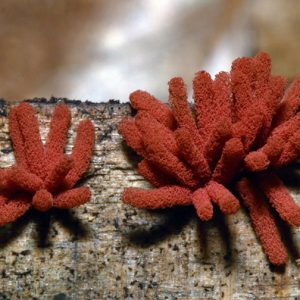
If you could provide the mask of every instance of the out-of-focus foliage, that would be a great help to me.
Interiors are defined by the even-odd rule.
[[[160,84],[179,74],[190,83],[195,72],[201,69],[205,69],[212,73],[228,69],[233,58],[238,56],[251,55],[261,49],[271,54],[275,72],[293,78],[300,69],[298,29],[300,17],[299,0],[291,0],[286,3],[280,0],[251,1],[247,0],[163,0],[126,0],[122,1],[116,0],[74,0],[48,1],[30,0],[26,1],[4,0],[0,2],[0,99],[17,100],[38,96],[50,97],[51,95],[96,101],[106,101],[111,98],[127,101],[129,93],[138,88],[148,90],[166,101],[166,89]]]

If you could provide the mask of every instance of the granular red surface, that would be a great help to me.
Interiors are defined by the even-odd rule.
[[[247,208],[255,230],[271,263],[278,265],[284,264],[287,256],[267,201],[268,200],[284,221],[296,226],[300,226],[300,210],[281,181],[274,172],[274,168],[283,167],[298,158],[300,153],[300,115],[298,111],[300,104],[300,78],[296,79],[285,92],[287,81],[284,77],[271,75],[271,62],[267,53],[259,53],[253,58],[239,58],[235,60],[229,73],[221,72],[213,79],[204,70],[196,73],[193,83],[194,111],[190,107],[183,79],[176,77],[169,81],[169,105],[163,103],[144,91],[136,91],[130,95],[131,104],[138,114],[133,118],[124,118],[119,125],[119,130],[129,146],[144,158],[138,165],[138,172],[157,188],[147,190],[136,188],[129,188],[123,192],[123,202],[137,207],[151,209],[163,208],[178,205],[194,205],[200,220],[210,220],[213,215],[213,204],[217,205],[224,214],[233,214],[239,209],[239,201],[227,187],[234,183],[237,192]],[[249,172],[256,172],[250,179]]]
[[[62,208],[66,209],[78,206],[86,202],[90,199],[91,194],[88,187],[73,188],[73,187],[86,170],[89,164],[92,154],[95,136],[94,127],[91,121],[87,120],[81,121],[77,129],[77,134],[71,155],[64,155],[64,148],[67,141],[67,134],[71,119],[70,112],[66,105],[61,104],[57,105],[54,111],[46,144],[43,145],[39,133],[38,122],[36,118],[34,109],[27,103],[23,103],[11,109],[9,116],[9,129],[14,148],[16,161],[16,165],[6,169],[1,169],[0,190],[0,225],[6,224],[15,220],[22,215],[31,207],[41,211],[46,211],[53,207]]]

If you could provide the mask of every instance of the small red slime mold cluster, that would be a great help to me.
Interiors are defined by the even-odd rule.
[[[88,120],[81,121],[78,126],[76,139],[71,155],[64,155],[64,149],[67,139],[67,134],[71,119],[70,112],[66,105],[61,104],[57,105],[54,111],[46,144],[42,143],[39,132],[38,122],[35,116],[35,111],[29,104],[24,102],[10,110],[9,117],[9,129],[14,148],[15,153],[16,164],[8,168],[0,170],[0,225],[4,225],[15,220],[22,215],[31,207],[43,212],[48,210],[52,207],[64,209],[75,207],[85,203],[90,199],[91,194],[89,188],[84,186],[83,187],[73,188],[76,183],[87,169],[93,151],[95,135],[93,123]]]
[[[124,118],[119,125],[119,131],[129,146],[143,158],[138,167],[139,173],[153,185],[155,189],[128,188],[123,192],[122,201],[138,208],[157,209],[180,205],[194,205],[200,220],[210,220],[213,215],[213,203],[217,205],[224,214],[234,214],[239,208],[239,201],[227,187],[234,184],[236,191],[249,211],[253,226],[271,263],[277,265],[285,264],[287,255],[268,203],[270,203],[284,221],[295,226],[300,226],[300,210],[279,177],[274,173],[274,169],[288,164],[296,160],[300,153],[300,114],[298,110],[300,103],[300,76],[295,80],[285,92],[287,81],[283,77],[271,75],[271,59],[266,53],[259,53],[253,58],[244,57],[234,60],[230,73],[220,72],[213,80],[206,71],[197,72],[193,81],[194,112],[190,109],[185,85],[182,79],[178,77],[169,80],[169,98],[170,106],[159,101],[147,92],[137,91],[130,95],[131,106],[138,112],[134,118]]]

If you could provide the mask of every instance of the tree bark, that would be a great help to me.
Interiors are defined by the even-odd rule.
[[[122,204],[121,193],[125,187],[151,187],[137,172],[136,167],[139,158],[125,146],[117,130],[117,124],[123,117],[132,114],[129,104],[121,104],[116,101],[105,103],[85,103],[52,98],[49,102],[41,98],[29,102],[36,107],[43,141],[47,133],[52,111],[58,101],[65,101],[71,110],[73,119],[69,134],[69,142],[65,152],[71,152],[76,125],[83,118],[89,118],[94,122],[96,129],[96,142],[94,154],[90,167],[83,180],[91,189],[93,195],[90,202],[78,208],[67,211],[53,210],[46,213],[41,213],[31,210],[16,222],[0,228],[0,299],[196,299],[300,299],[299,252],[300,230],[281,226],[291,253],[285,270],[275,269],[269,265],[250,224],[248,214],[242,207],[236,215],[224,217],[216,210],[214,220],[206,223],[199,222],[192,207],[171,209],[154,212],[138,209]],[[3,101],[0,104],[0,159],[1,167],[7,167],[15,163],[8,130],[7,115],[11,105]],[[295,199],[300,191],[295,188],[291,190]]]

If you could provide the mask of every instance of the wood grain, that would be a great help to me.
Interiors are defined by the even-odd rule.
[[[46,136],[52,111],[57,101],[66,101],[72,112],[73,121],[66,150],[70,152],[75,134],[75,128],[81,118],[91,118],[96,126],[96,146],[91,165],[82,182],[87,183],[91,188],[93,195],[91,202],[81,207],[68,211],[55,210],[44,214],[31,211],[14,223],[0,229],[0,299],[198,299],[300,299],[299,253],[300,230],[281,226],[288,243],[291,254],[285,270],[275,269],[269,265],[255,236],[244,207],[235,215],[224,218],[217,212],[213,221],[206,223],[199,222],[192,208],[177,208],[161,211],[151,212],[123,205],[119,198],[123,189],[130,186],[141,187],[150,186],[137,174],[136,165],[138,158],[123,143],[116,126],[121,118],[132,113],[129,105],[115,102],[93,104],[52,98],[49,102],[44,99],[30,101],[37,109],[42,137]],[[7,117],[10,105],[2,101],[0,105],[0,163],[2,168],[13,164],[14,159],[8,132]],[[285,180],[293,174],[295,169],[289,169],[284,175]],[[298,200],[299,191],[295,187],[290,189]],[[291,185],[296,182],[290,179]]]

